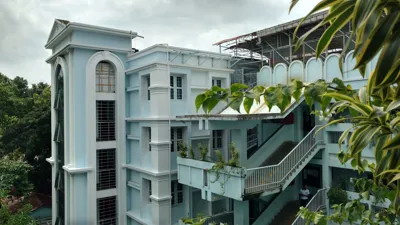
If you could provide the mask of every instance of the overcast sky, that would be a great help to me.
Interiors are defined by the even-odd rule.
[[[248,33],[304,16],[319,0],[301,0],[292,12],[288,15],[288,8],[291,0],[110,0],[0,0],[0,72],[10,77],[21,76],[27,79],[29,83],[50,82],[50,67],[44,60],[50,56],[50,52],[44,48],[46,42],[55,18],[90,24],[135,31],[145,39],[133,39],[133,47],[140,49],[159,43],[168,43],[169,45],[204,50],[219,51],[212,44],[221,40]]]

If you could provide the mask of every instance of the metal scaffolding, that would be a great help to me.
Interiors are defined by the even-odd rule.
[[[305,64],[310,58],[315,56],[316,48],[320,37],[326,29],[326,26],[322,26],[313,32],[305,41],[304,45],[295,52],[295,45],[293,42],[293,34],[301,19],[296,20],[258,31],[232,38],[223,40],[214,44],[219,46],[220,52],[228,53],[232,55],[231,68],[235,70],[231,78],[232,83],[240,82],[252,86],[256,85],[257,77],[257,73],[263,66],[267,65],[273,67],[279,63],[283,63],[288,65],[295,60],[300,60]],[[320,56],[323,60],[328,54],[337,53],[341,53],[347,41],[350,37],[351,27],[351,22],[336,34],[324,54]],[[324,19],[327,15],[327,11],[323,11],[313,15],[303,23],[296,35],[299,37],[308,31]],[[354,46],[351,46],[347,49],[354,49]]]

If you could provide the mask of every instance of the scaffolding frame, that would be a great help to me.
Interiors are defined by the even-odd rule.
[[[327,27],[323,25],[307,37],[303,45],[295,52],[295,43],[293,43],[293,35],[296,28],[301,20],[301,18],[296,20],[254,32],[223,40],[214,44],[219,47],[220,53],[227,53],[232,56],[231,63],[231,68],[235,70],[231,77],[231,82],[234,83],[238,82],[246,84],[250,86],[256,86],[257,74],[263,66],[268,66],[273,67],[279,63],[283,63],[288,65],[295,60],[299,60],[306,64],[309,59],[316,56],[316,47],[321,36]],[[351,23],[347,23],[349,24],[343,28],[335,35],[327,50],[320,56],[321,60],[326,58],[328,54],[337,53],[341,53],[346,43],[351,36]],[[297,38],[304,34],[324,19],[327,15],[329,11],[323,11],[314,14],[304,21],[297,32]],[[348,49],[353,49],[353,45]]]

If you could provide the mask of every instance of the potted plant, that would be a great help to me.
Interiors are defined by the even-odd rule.
[[[331,188],[330,188],[327,194],[328,195],[329,203],[332,205],[336,204],[340,204],[347,203],[348,201],[348,199],[347,192],[338,186],[336,186]]]

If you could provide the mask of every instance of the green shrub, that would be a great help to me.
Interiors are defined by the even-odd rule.
[[[187,156],[187,149],[188,149],[186,145],[186,144],[181,141],[179,141],[178,144],[178,148],[179,156],[183,158],[186,158]]]
[[[346,191],[337,186],[330,188],[327,194],[328,196],[329,201],[331,205],[337,204],[341,204],[346,203],[348,202],[348,198],[347,193]]]
[[[231,166],[232,167],[240,167],[239,154],[238,148],[237,150],[235,146],[235,145],[232,141],[230,144],[230,148],[231,158],[229,160],[227,165]]]
[[[203,146],[200,142],[198,145],[198,149],[200,154],[200,160],[202,161],[206,161],[207,156],[208,152],[208,148],[207,146]]]

